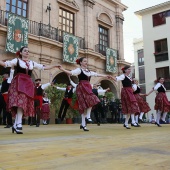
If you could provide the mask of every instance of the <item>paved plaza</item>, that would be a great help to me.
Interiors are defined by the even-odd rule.
[[[79,124],[73,124],[69,125],[65,124],[56,124],[54,125],[42,125],[38,128],[26,125],[23,126],[23,135],[12,134],[10,129],[4,129],[2,125],[0,127],[0,170],[78,170],[149,170],[147,169],[156,170],[170,170],[170,125],[164,125],[160,128],[151,124],[142,124],[140,128],[133,128],[129,130],[125,129],[121,124],[102,124],[100,127],[94,124],[88,125],[89,133],[79,129]]]

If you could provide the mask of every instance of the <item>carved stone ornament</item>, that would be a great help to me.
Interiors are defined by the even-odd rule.
[[[93,0],[84,0],[85,4],[85,6],[90,6],[88,7],[93,8],[94,4],[95,6],[95,1]]]

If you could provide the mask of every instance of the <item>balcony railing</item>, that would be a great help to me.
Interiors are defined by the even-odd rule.
[[[29,24],[28,33],[38,36],[42,36],[53,40],[58,41],[62,43],[63,43],[63,35],[64,31],[57,29],[59,28],[52,27],[48,25],[44,24],[40,22],[40,23],[33,21],[29,20]],[[8,12],[6,11],[0,10],[0,24],[6,26],[7,26],[8,16]],[[85,43],[84,38],[80,37],[77,37],[79,41],[79,48],[84,49],[85,47]]]
[[[106,56],[106,46],[100,44],[96,44],[98,45],[95,45],[95,51],[102,54],[102,55]]]

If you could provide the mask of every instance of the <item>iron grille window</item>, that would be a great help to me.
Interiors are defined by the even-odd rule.
[[[60,8],[59,11],[59,29],[63,31],[64,32],[65,32],[69,33],[74,34],[74,14],[70,12],[65,10],[65,9]]]
[[[108,33],[108,29],[105,28],[101,26],[99,26],[99,52],[103,52],[101,51],[106,52],[106,47],[109,47],[109,41],[108,36],[109,38]]]
[[[28,5],[28,0],[6,0],[6,11],[19,15],[23,17],[27,17]],[[8,15],[6,15],[6,18],[8,18]]]

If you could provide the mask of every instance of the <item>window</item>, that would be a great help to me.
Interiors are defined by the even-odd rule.
[[[139,84],[141,84],[145,83],[145,67],[139,67]]]
[[[151,17],[153,17],[153,25],[154,27],[160,25],[167,23],[166,22],[166,11],[164,12],[160,12],[162,13],[155,14]]]
[[[6,11],[19,15],[23,17],[27,17],[28,4],[28,0],[6,0]],[[6,17],[8,17],[7,15]]]
[[[70,12],[65,10],[65,9],[60,8],[59,11],[59,29],[65,32],[69,33],[74,34],[74,14]]]
[[[157,78],[162,77],[166,79],[169,79],[170,78],[169,73],[169,67],[164,67],[160,68],[156,68],[156,74]]]
[[[157,78],[162,77],[166,80],[165,81],[164,84],[167,90],[170,90],[170,80],[169,67],[164,67],[160,68],[156,68],[156,74]]]
[[[109,47],[109,38],[107,37],[109,37],[108,33],[108,29],[101,26],[99,26],[99,53],[100,51],[103,55],[103,52],[105,56],[106,51],[106,47]]]
[[[168,60],[168,52],[167,39],[161,39],[163,40],[158,40],[154,42],[155,48],[155,54],[154,52],[155,57],[155,61],[157,62],[161,61],[165,61]]]
[[[142,48],[141,50],[139,50],[137,51],[138,55],[138,66],[144,65],[144,52]]]
[[[146,86],[147,85],[143,84],[141,85],[140,86],[141,92],[142,94],[146,94]],[[146,102],[146,96],[143,96],[143,98]]]

